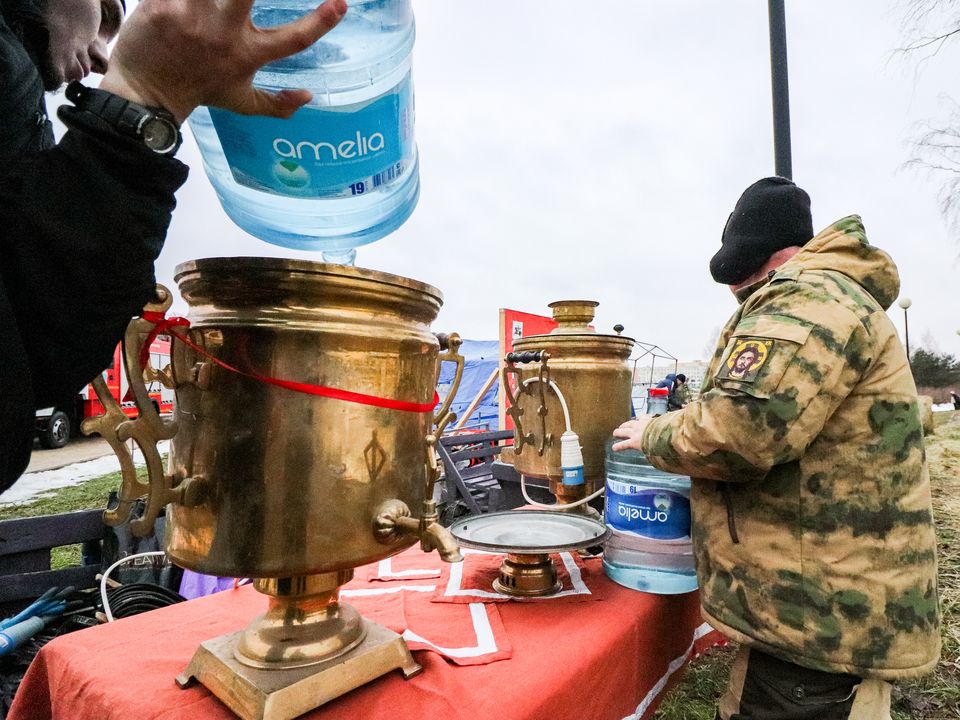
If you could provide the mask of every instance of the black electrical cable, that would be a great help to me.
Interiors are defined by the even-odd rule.
[[[51,624],[11,654],[0,657],[0,720],[6,717],[20,683],[34,657],[45,644],[56,636],[98,624],[93,612],[100,608],[99,592],[95,589],[76,591],[70,595],[63,616],[53,620]],[[127,617],[184,601],[184,597],[165,587],[149,583],[129,583],[107,591],[108,600],[114,618]]]
[[[107,591],[107,595],[111,613],[114,618],[130,617],[134,615],[185,601],[186,599],[178,593],[162,586],[149,583],[129,583]]]

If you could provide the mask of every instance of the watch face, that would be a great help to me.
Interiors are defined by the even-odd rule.
[[[166,119],[158,117],[153,117],[146,121],[141,130],[144,143],[151,149],[159,153],[165,153],[173,150],[176,146],[178,139],[178,131],[176,127]]]

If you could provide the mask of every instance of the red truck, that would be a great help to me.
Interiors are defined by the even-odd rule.
[[[92,386],[88,383],[67,406],[49,407],[36,411],[36,432],[41,445],[46,448],[59,448],[65,446],[73,435],[78,433],[83,419],[103,414],[104,410]],[[108,389],[128,417],[136,417],[138,413],[121,357],[121,344],[114,349],[111,365],[102,372]],[[153,382],[147,387],[154,406],[161,415],[173,411],[174,391],[164,387],[159,382]],[[170,363],[170,338],[161,334],[152,343],[150,349],[151,365],[160,370]]]

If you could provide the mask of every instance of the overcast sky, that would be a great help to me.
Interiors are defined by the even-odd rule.
[[[548,314],[547,303],[560,299],[599,300],[597,326],[602,332],[621,322],[630,336],[658,344],[683,360],[701,358],[735,305],[729,290],[713,283],[706,268],[733,205],[746,185],[774,172],[766,1],[758,0],[695,1],[601,0],[593,2],[415,0],[417,35],[413,61],[422,188],[418,208],[399,231],[358,251],[357,264],[429,282],[444,291],[445,304],[435,328],[477,339],[497,339],[498,307]],[[903,294],[909,296],[911,346],[932,335],[941,351],[960,355],[957,273],[960,244],[951,238],[937,208],[937,180],[900,167],[910,156],[909,142],[921,120],[944,116],[943,93],[960,97],[956,83],[958,48],[949,48],[919,67],[892,54],[904,41],[901,9],[888,0],[786,0],[794,180],[811,194],[815,231],[852,212],[862,215],[870,242],[890,252],[900,268]],[[158,265],[158,279],[172,287],[174,266],[192,258],[222,255],[282,255],[320,260],[320,254],[286,251],[248,236],[226,218],[204,173],[189,133],[179,156],[192,167]],[[902,329],[902,312],[894,306],[894,322]]]

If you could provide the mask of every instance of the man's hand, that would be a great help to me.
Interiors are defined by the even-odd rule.
[[[651,415],[641,415],[635,419],[627,421],[613,431],[613,436],[619,438],[625,438],[620,442],[616,443],[611,447],[615,451],[619,451],[629,449],[633,449],[642,452],[642,440],[644,432],[649,422],[653,420],[655,416]]]
[[[335,26],[347,11],[346,0],[329,0],[294,22],[271,28],[258,28],[251,22],[250,13],[254,0],[142,0],[121,30],[100,88],[147,106],[163,106],[181,122],[199,105],[211,105],[243,114],[288,117],[312,97],[307,90],[286,90],[274,93],[252,87],[252,78],[261,66],[305,49]]]

